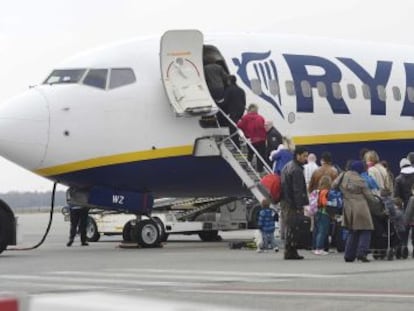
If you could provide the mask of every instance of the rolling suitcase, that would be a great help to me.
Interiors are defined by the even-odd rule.
[[[299,215],[299,213],[296,217],[296,222],[295,226],[297,237],[297,249],[305,249],[309,250],[312,249],[312,233],[310,229],[311,229],[311,218],[304,215]]]

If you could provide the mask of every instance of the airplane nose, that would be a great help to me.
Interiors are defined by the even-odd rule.
[[[45,156],[47,147],[49,126],[49,112],[47,100],[39,90],[31,89],[24,93],[11,99],[0,105],[0,155],[9,160],[30,170],[37,169],[41,164]]]

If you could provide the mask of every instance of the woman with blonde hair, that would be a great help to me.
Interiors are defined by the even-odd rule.
[[[368,169],[367,170],[368,174],[373,178],[381,190],[384,190],[390,194],[391,194],[393,190],[392,181],[385,167],[380,163],[380,159],[376,151],[370,150],[364,154],[364,159]]]
[[[287,163],[293,159],[293,152],[295,147],[292,140],[288,137],[283,135],[282,139],[283,143],[279,145],[277,149],[272,151],[270,154],[269,158],[273,163],[273,169],[274,173],[280,175],[283,168]]]
[[[324,251],[325,245],[329,232],[330,221],[330,217],[327,211],[328,197],[329,191],[331,187],[332,180],[330,176],[325,175],[319,180],[318,193],[318,210],[315,216],[315,248],[314,255],[327,255],[328,253]]]

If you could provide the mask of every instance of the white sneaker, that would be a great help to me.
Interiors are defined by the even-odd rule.
[[[329,253],[323,250],[315,250],[313,253],[316,255],[328,255]]]
[[[265,252],[261,249],[257,249],[256,252],[258,253],[262,253]]]
[[[279,252],[279,247],[277,245],[274,249],[274,252]]]

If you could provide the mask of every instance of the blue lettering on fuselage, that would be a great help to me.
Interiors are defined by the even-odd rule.
[[[385,101],[381,100],[379,97],[377,88],[379,85],[386,86],[390,77],[392,66],[392,62],[388,61],[377,61],[376,71],[374,77],[373,77],[359,64],[350,58],[344,58],[338,57],[337,59],[347,66],[361,81],[369,87],[371,96],[371,115],[386,115],[386,108]]]
[[[350,114],[348,107],[341,94],[334,96],[333,83],[343,83],[343,79],[341,69],[332,61],[322,57],[311,55],[282,54],[289,68],[296,91],[296,111],[304,113],[314,113],[314,101],[313,96],[305,96],[302,91],[302,81],[306,81],[313,88],[318,88],[317,82],[324,84],[326,91],[326,99],[331,109],[334,114]],[[275,63],[270,57],[271,51],[261,53],[245,52],[241,54],[241,58],[232,58],[233,63],[237,66],[237,74],[242,81],[248,88],[252,89],[252,80],[257,79],[261,85],[262,93],[258,95],[264,100],[273,105],[282,118],[284,118],[280,93],[272,91],[270,84],[271,80],[276,80],[280,86],[282,81],[279,82],[277,68]],[[371,115],[386,115],[386,101],[380,98],[379,93],[378,86],[387,87],[390,78],[393,65],[392,61],[377,61],[374,75],[372,75],[356,61],[352,58],[340,57],[336,57],[345,66],[364,84],[368,86],[370,93]],[[405,89],[405,96],[401,113],[401,116],[414,116],[414,104],[409,100],[408,91]],[[410,86],[414,88],[414,64],[408,63],[404,63],[406,78],[406,87]]]
[[[341,81],[342,75],[338,67],[330,61],[324,58],[316,56],[284,54],[284,56],[291,72],[295,87],[297,99],[297,112],[314,112],[314,106],[313,97],[305,97],[301,91],[301,81],[308,81],[313,89],[317,87],[317,82],[323,82],[326,88],[327,94],[327,100],[334,114],[349,114],[349,109],[342,98],[335,98],[333,94],[332,83],[338,83]],[[323,73],[318,75],[316,74],[309,74],[307,67],[311,67],[309,66],[323,68]]]

